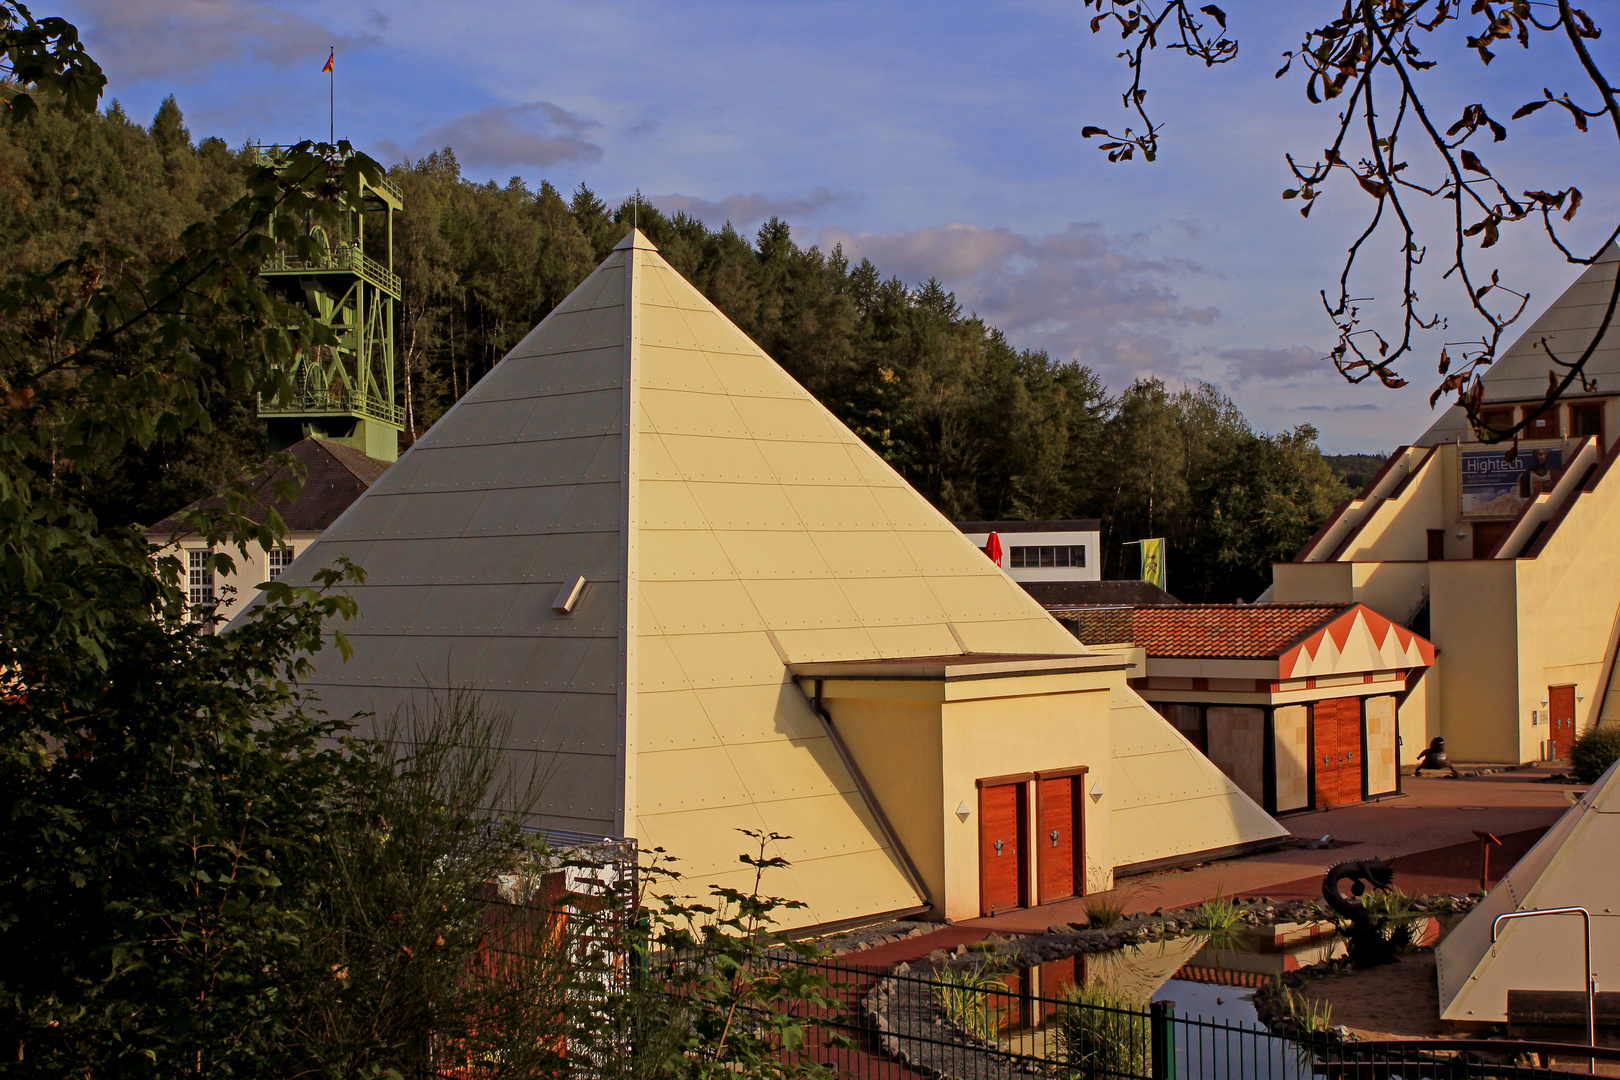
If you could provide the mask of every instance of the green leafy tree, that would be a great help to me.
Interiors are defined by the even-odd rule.
[[[234,396],[291,393],[284,366],[298,351],[331,342],[329,333],[261,287],[257,268],[278,245],[317,255],[307,224],[336,218],[336,198],[375,165],[343,148],[305,145],[280,168],[247,169],[240,195],[209,218],[180,230],[163,258],[117,242],[84,240],[44,266],[12,266],[0,286],[0,621],[0,783],[9,804],[0,826],[0,950],[13,959],[0,974],[0,1037],[26,1072],[42,1075],[224,1075],[255,1071],[290,1021],[280,979],[306,925],[310,891],[308,806],[345,778],[345,759],[328,741],[337,727],[306,708],[294,687],[310,653],[344,640],[324,627],[354,609],[340,585],[361,572],[344,564],[322,573],[310,589],[270,584],[257,617],[226,637],[185,621],[178,559],[153,558],[137,527],[101,519],[83,495],[82,476],[124,452],[212,426],[211,404]],[[101,82],[71,26],[0,4],[0,45],[21,82],[4,91],[16,120],[116,132],[122,118],[87,115]],[[252,488],[245,480],[229,486],[224,510],[194,517],[221,571],[232,565],[226,545],[274,544],[284,531],[276,514],[256,525],[242,511]],[[176,152],[183,138],[177,115],[160,116],[160,139]]]

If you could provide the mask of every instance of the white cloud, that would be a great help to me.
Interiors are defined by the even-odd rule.
[[[382,39],[374,33],[335,33],[327,24],[286,9],[268,0],[77,0],[81,33],[91,51],[116,83],[126,79],[194,77],[202,69],[219,64],[235,65],[246,55],[283,67],[303,63],[318,66],[324,62],[328,45],[337,48],[341,64],[344,52],[380,44]]]
[[[1238,348],[1222,350],[1215,355],[1230,362],[1234,382],[1242,383],[1254,378],[1274,380],[1320,375],[1330,370],[1329,362],[1323,359],[1322,353],[1301,345],[1282,348]]]
[[[601,159],[602,147],[581,137],[586,132],[601,125],[544,100],[516,106],[493,106],[454,117],[416,140],[417,153],[424,154],[449,146],[463,165],[479,168],[520,167],[548,167],[564,162],[589,162]]]
[[[1140,374],[1174,375],[1179,372],[1180,348],[1175,339],[1179,328],[1208,325],[1219,316],[1216,308],[1184,306],[1175,290],[1175,279],[1201,272],[1191,263],[1145,255],[1137,238],[1109,237],[1099,223],[1074,223],[1057,233],[1034,237],[1007,229],[955,224],[884,233],[855,233],[833,227],[820,231],[823,247],[841,244],[851,259],[870,258],[884,274],[896,274],[911,284],[933,276],[955,293],[961,304],[1004,332],[1016,346],[1044,349],[1058,359],[1073,359],[1095,368],[1116,389]]]
[[[703,221],[711,227],[717,227],[727,221],[740,228],[762,222],[774,216],[792,220],[813,216],[832,207],[852,204],[856,201],[852,196],[834,193],[825,187],[817,186],[806,197],[776,196],[759,193],[748,194],[736,193],[714,200],[678,194],[651,196],[646,199],[664,213],[670,215],[681,212]]]

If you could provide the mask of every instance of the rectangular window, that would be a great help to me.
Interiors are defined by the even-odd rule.
[[[283,570],[293,562],[293,552],[291,546],[279,546],[269,550],[269,579],[274,580],[279,577]]]
[[[1057,545],[1053,546],[1015,546],[1010,549],[1010,567],[1016,569],[1041,568],[1082,568],[1086,566],[1085,545]]]
[[[1603,451],[1603,405],[1583,405],[1581,406],[1571,406],[1571,420],[1572,434],[1578,437],[1594,436],[1598,437],[1599,451]]]
[[[214,603],[214,575],[209,563],[210,552],[206,550],[193,550],[188,553],[188,597],[192,621],[203,621],[207,616]]]
[[[1524,431],[1525,437],[1531,439],[1551,439],[1561,437],[1559,418],[1560,408],[1555,405],[1540,415],[1529,420]]]
[[[1427,533],[1427,558],[1431,561],[1443,561],[1445,557],[1445,529],[1429,529]]]
[[[1514,425],[1514,410],[1510,408],[1500,408],[1482,410],[1481,419],[1484,427],[1490,431],[1505,432]]]

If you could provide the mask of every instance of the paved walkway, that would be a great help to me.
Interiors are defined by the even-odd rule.
[[[1101,895],[1121,899],[1128,913],[1193,906],[1219,893],[1227,896],[1269,895],[1280,899],[1280,886],[1294,885],[1294,895],[1316,895],[1326,868],[1345,859],[1372,857],[1396,858],[1411,869],[1424,864],[1399,858],[1444,850],[1448,867],[1459,870],[1456,848],[1472,844],[1477,852],[1475,829],[1486,830],[1500,837],[1543,830],[1553,824],[1570,805],[1565,793],[1583,788],[1538,782],[1562,768],[1546,765],[1464,779],[1402,777],[1403,797],[1281,818],[1294,836],[1308,840],[1330,835],[1341,843],[1341,847],[1316,850],[1295,847],[1178,870],[1121,879],[1117,889],[1085,900],[1075,899],[960,923],[1003,933],[1039,932],[1054,924],[1085,921],[1085,902]],[[1477,860],[1466,865],[1447,891],[1468,892],[1477,889]],[[1493,861],[1493,881],[1511,865],[1510,851]],[[1315,886],[1301,893],[1297,883],[1314,879]],[[1530,845],[1516,842],[1516,858]],[[1431,886],[1449,882],[1449,877],[1438,877]]]
[[[1566,793],[1585,789],[1568,785],[1539,782],[1563,767],[1547,765],[1462,779],[1402,777],[1402,797],[1280,819],[1294,836],[1308,840],[1331,834],[1342,846],[1317,850],[1292,847],[1246,857],[1125,879],[1110,893],[960,922],[929,934],[846,955],[842,961],[883,968],[926,957],[932,950],[976,942],[989,934],[1039,933],[1056,924],[1085,923],[1085,903],[1102,896],[1120,899],[1129,913],[1193,906],[1215,895],[1268,896],[1280,900],[1318,896],[1323,873],[1333,864],[1348,859],[1377,856],[1394,859],[1397,885],[1411,892],[1459,894],[1478,890],[1478,842],[1472,830],[1490,831],[1505,842],[1492,852],[1491,881],[1496,882],[1570,806]]]

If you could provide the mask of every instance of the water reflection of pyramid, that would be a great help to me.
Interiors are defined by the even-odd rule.
[[[1198,954],[1204,944],[1204,937],[1194,935],[1167,939],[1142,945],[1126,946],[1120,949],[1086,956],[1086,980],[1088,984],[1105,986],[1115,995],[1131,1001],[1146,1002],[1186,964]]]

